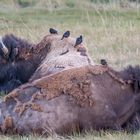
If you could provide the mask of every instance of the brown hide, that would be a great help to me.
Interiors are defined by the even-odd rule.
[[[114,79],[109,73],[108,67],[104,66],[91,66],[87,65],[89,66],[85,66],[74,68],[64,70],[55,74],[52,74],[24,85],[10,93],[0,105],[1,110],[0,117],[0,121],[1,131],[6,133],[13,132],[23,134],[29,134],[35,132],[41,134],[50,134],[57,133],[62,134],[66,133],[75,132],[82,130],[96,129],[111,128],[115,129],[120,128],[135,111],[135,96],[131,87],[126,84],[122,84],[120,80]]]
[[[29,61],[35,64],[35,65],[39,65],[41,62],[46,56],[49,50],[50,46],[49,42],[48,42],[43,38],[38,44],[30,45],[31,46],[20,47],[20,43],[18,47],[17,45],[18,49],[18,54],[15,61],[22,61],[20,60],[27,62],[25,61]],[[21,42],[24,43],[28,43],[26,42]]]

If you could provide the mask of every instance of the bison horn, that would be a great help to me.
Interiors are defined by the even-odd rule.
[[[70,31],[66,31],[63,35],[61,39],[62,41],[64,38],[68,38],[70,35]]]
[[[14,48],[14,52],[15,56],[17,56],[19,51],[18,48]]]
[[[1,48],[5,55],[7,55],[9,51],[8,50],[6,46],[4,44],[2,40],[2,37],[0,37],[0,42],[2,46],[2,48]]]
[[[80,37],[79,36],[76,40],[76,42],[74,46],[75,47],[83,42],[83,38],[81,34]]]
[[[49,32],[52,34],[58,34],[57,30],[56,30],[52,28],[50,28]]]

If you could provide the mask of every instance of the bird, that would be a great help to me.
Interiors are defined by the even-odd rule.
[[[107,61],[105,59],[101,59],[100,62],[102,65],[107,65]]]
[[[70,31],[66,31],[63,35],[61,39],[62,41],[64,38],[68,38],[70,35]]]
[[[52,28],[50,28],[49,32],[52,34],[58,34],[57,30],[56,30]]]
[[[74,46],[75,47],[83,42],[83,38],[81,34],[80,37],[79,36],[76,40],[76,42]]]

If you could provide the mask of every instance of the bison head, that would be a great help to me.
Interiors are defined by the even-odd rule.
[[[37,47],[39,48],[43,47],[48,46],[49,49],[47,55],[38,68],[31,79],[32,80],[39,78],[43,76],[57,72],[62,70],[71,68],[76,67],[78,67],[86,65],[93,64],[87,52],[87,50],[84,46],[82,42],[83,40],[82,36],[75,38],[70,37],[70,31],[66,31],[63,35],[57,34],[59,33],[55,30],[50,29],[50,34],[44,37],[44,39],[38,44],[42,47]]]

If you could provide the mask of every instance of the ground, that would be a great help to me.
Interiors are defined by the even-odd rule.
[[[82,34],[84,37],[84,42],[89,51],[89,53],[94,61],[97,63],[103,58],[107,59],[108,63],[116,69],[120,69],[130,64],[135,65],[140,63],[140,5],[135,3],[131,3],[126,0],[118,2],[112,2],[113,0],[109,0],[109,3],[102,3],[95,2],[98,0],[39,0],[41,1],[33,0],[0,0],[0,34],[3,35],[7,33],[13,33],[18,36],[25,38],[33,42],[38,42],[43,36],[47,34],[50,27],[56,28],[62,35],[66,30],[70,30],[73,37],[77,37]],[[134,139],[135,140],[140,139],[140,132],[133,135],[122,132],[116,133],[107,132],[99,134],[95,133],[80,134],[76,134],[73,136],[68,137],[73,140],[121,140],[130,140]],[[32,140],[36,139],[41,140],[45,138],[36,136],[23,137],[15,136],[1,136],[0,139],[7,140],[16,139],[27,140],[25,139]],[[48,140],[55,140],[68,139],[65,137],[57,137],[49,137]]]

